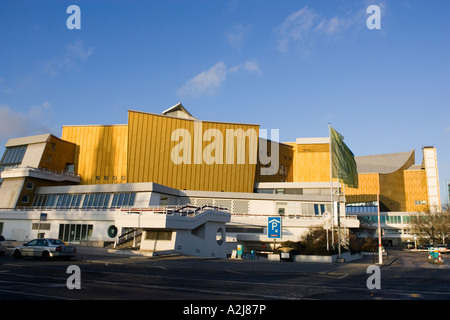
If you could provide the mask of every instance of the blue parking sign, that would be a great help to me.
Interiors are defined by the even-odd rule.
[[[269,217],[268,220],[268,238],[281,238],[281,217]]]

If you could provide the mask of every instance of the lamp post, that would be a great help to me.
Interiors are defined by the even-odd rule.
[[[379,260],[379,264],[383,264],[382,257],[382,248],[381,233],[380,214],[380,206],[379,195],[379,191],[377,194],[378,219],[378,250]]]

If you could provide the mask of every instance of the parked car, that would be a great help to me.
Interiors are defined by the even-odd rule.
[[[45,238],[40,239],[34,239],[18,247],[14,248],[13,252],[13,256],[17,259],[24,257],[38,257],[47,260],[51,258],[55,258],[60,257],[67,260],[71,258],[76,256],[76,247],[68,244],[67,243],[57,239]]]
[[[5,238],[1,235],[0,236],[0,256],[3,256],[6,252],[7,250]]]
[[[446,244],[442,244],[444,245],[438,245],[434,246],[434,249],[440,251],[442,253],[448,253],[450,250],[450,245]]]
[[[430,244],[419,244],[418,247],[419,250],[430,250],[433,246]]]

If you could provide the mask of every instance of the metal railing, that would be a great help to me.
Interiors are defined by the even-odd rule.
[[[154,213],[155,214],[180,215],[183,216],[194,216],[207,210],[220,211],[227,211],[228,213],[228,208],[209,205],[205,205],[201,207],[189,205],[183,206],[164,206],[141,208],[133,208],[135,207],[127,208],[121,208],[120,210],[127,213],[132,214]]]
[[[115,246],[119,246],[125,243],[133,240],[134,242],[138,237],[142,236],[142,229],[133,229],[123,234],[119,235],[117,240]]]

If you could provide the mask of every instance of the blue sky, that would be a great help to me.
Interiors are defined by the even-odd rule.
[[[79,1],[17,1],[1,0],[0,8],[0,146],[10,138],[50,132],[60,137],[62,125],[127,123],[127,109],[158,113],[180,102],[198,119],[261,124],[264,129],[280,129],[280,141],[293,141],[299,137],[327,137],[329,123],[344,136],[347,144],[357,156],[416,150],[416,164],[422,161],[422,146],[434,145],[437,149],[442,202],[446,202],[445,183],[450,177],[450,2],[443,0],[422,1],[416,0],[377,1],[324,0],[306,1],[280,0],[255,0]],[[70,16],[65,10],[73,3],[81,8],[81,29],[68,30],[65,22]],[[370,15],[365,11],[370,4],[381,7],[381,30],[371,30],[365,25]]]

